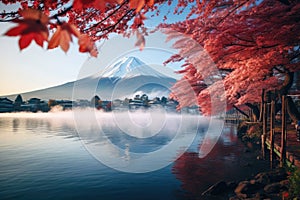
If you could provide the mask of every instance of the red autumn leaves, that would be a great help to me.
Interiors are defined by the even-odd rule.
[[[34,40],[39,46],[43,47],[43,43],[48,40],[48,34],[49,36],[47,25],[49,20],[48,17],[41,12],[37,10],[31,9],[26,9],[28,10],[24,10],[20,11],[20,15],[24,18],[22,19],[18,19],[13,22],[19,23],[19,25],[11,29],[5,33],[5,35],[10,36],[21,36],[19,40],[19,46],[21,50],[27,47],[28,47],[32,40]]]
[[[78,38],[79,52],[88,52],[92,56],[96,57],[98,53],[94,42],[89,35],[81,33],[75,25],[71,23],[57,21],[57,23],[53,23],[53,17],[51,18],[41,11],[36,9],[30,8],[19,11],[20,17],[12,22],[18,23],[18,25],[12,28],[5,33],[6,36],[20,36],[19,42],[19,46],[21,50],[28,47],[32,41],[35,41],[37,45],[43,47],[44,42],[48,42],[48,49],[51,49],[59,47],[65,52],[69,51],[70,43],[72,41],[72,37]],[[137,15],[145,6],[152,7],[154,4],[154,0],[129,0],[129,2],[122,0],[74,0],[72,7],[73,11],[80,12],[88,8],[93,8],[102,12],[105,13],[107,6],[116,6],[127,3],[128,9],[134,10]],[[138,36],[138,44],[142,50],[144,43],[144,41],[142,36]],[[55,32],[49,37],[49,29],[53,29],[51,28],[55,27]]]
[[[130,10],[131,9],[135,9],[136,12],[138,12],[144,7],[146,2],[144,1],[146,0],[130,0],[129,3]],[[151,7],[154,5],[154,0],[149,0],[147,3],[148,6]]]
[[[81,10],[86,8],[90,8],[92,7],[97,9],[103,12],[105,12],[105,11],[107,4],[121,4],[126,0],[74,0],[73,7],[74,9]],[[129,0],[129,8],[131,9],[135,9],[136,13],[140,12],[142,8],[146,5],[150,7],[152,7],[154,4],[154,0]]]
[[[66,23],[61,24],[63,25],[57,26],[56,32],[53,35],[48,44],[48,49],[52,49],[57,47],[60,46],[63,51],[67,52],[69,48],[69,44],[72,40],[72,35],[76,36],[74,37],[79,37],[80,35],[80,33],[74,25]]]
[[[52,49],[60,46],[63,51],[67,52],[69,48],[69,44],[72,40],[72,35],[78,38],[79,50],[81,52],[89,52],[91,56],[97,57],[97,50],[93,41],[86,35],[80,33],[74,25],[66,23],[62,23],[61,25],[57,25],[55,33],[52,36],[49,41],[48,41],[49,33],[47,26],[49,23],[49,17],[38,10],[32,9],[26,9],[19,12],[22,18],[14,21],[19,25],[9,30],[4,34],[7,36],[20,36],[19,42],[19,46],[21,50],[29,46],[33,39],[39,46],[43,47],[44,42],[48,42],[48,48],[48,49]]]

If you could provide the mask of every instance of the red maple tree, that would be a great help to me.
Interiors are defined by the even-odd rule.
[[[178,0],[173,14],[180,14],[189,8],[189,13],[179,22],[172,24],[161,24],[157,27],[168,28],[165,32],[170,38],[176,40],[174,47],[179,50],[179,54],[171,57],[167,62],[185,60],[184,68],[180,72],[185,76],[173,86],[173,96],[180,101],[180,106],[191,105],[191,98],[184,93],[187,86],[194,90],[197,102],[203,113],[216,114],[224,108],[229,109],[233,107],[241,109],[248,105],[256,114],[258,109],[257,105],[265,98],[266,94],[272,92],[281,95],[286,95],[291,87],[293,82],[294,73],[299,71],[300,51],[300,2],[296,0],[264,0],[260,1],[250,0],[212,0],[208,1],[188,0]],[[43,46],[44,42],[48,42],[48,49],[55,48],[59,46],[66,52],[69,48],[69,43],[73,37],[79,38],[79,52],[88,52],[94,57],[97,53],[94,42],[101,39],[106,39],[110,33],[116,33],[128,36],[134,32],[138,32],[138,40],[136,44],[142,49],[145,44],[145,39],[143,35],[147,31],[143,21],[147,19],[147,13],[156,11],[159,16],[158,4],[172,4],[172,0],[77,0],[73,1],[65,0],[33,0],[29,1],[17,0],[5,0],[1,3],[20,5],[18,11],[4,12],[0,14],[2,21],[10,21],[18,23],[17,26],[7,31],[5,35],[12,36],[20,35],[19,45],[21,49],[26,48],[33,39],[38,45]],[[299,112],[289,112],[294,120],[300,120]],[[293,103],[288,97],[290,111],[295,111]],[[55,30],[54,34],[48,33]]]
[[[20,36],[19,46],[21,50],[27,47],[33,39],[39,46],[43,47],[44,42],[48,42],[48,50],[60,46],[62,50],[66,52],[69,48],[69,44],[72,40],[72,36],[79,38],[79,52],[89,52],[92,56],[96,56],[97,54],[94,42],[101,39],[107,39],[109,34],[113,32],[129,36],[133,30],[139,29],[145,32],[143,25],[145,18],[144,14],[149,11],[155,9],[154,3],[158,4],[163,1],[145,0],[140,1],[134,0],[77,0],[73,1],[67,0],[34,0],[30,1],[16,0],[4,0],[2,4],[14,4],[19,10],[7,12],[4,10],[1,14],[1,21],[8,21],[18,23],[18,25],[5,33],[6,36]],[[49,31],[54,32],[54,34],[49,34]],[[145,43],[138,43],[142,46]]]
[[[161,27],[170,27],[172,31],[166,31],[170,38],[178,39],[173,46],[179,50],[179,54],[172,57],[167,62],[184,58],[186,62],[184,70],[180,72],[184,74],[183,79],[174,86],[176,88],[181,87],[181,81],[188,81],[199,84],[194,84],[195,92],[198,97],[198,103],[205,113],[212,113],[212,106],[207,103],[216,92],[222,90],[222,84],[225,92],[218,97],[220,99],[226,99],[228,108],[232,107],[241,108],[245,105],[256,111],[258,110],[257,103],[260,103],[265,93],[276,90],[276,94],[283,95],[287,94],[292,85],[294,73],[300,70],[299,61],[300,57],[300,1],[278,1],[266,0],[261,2],[251,1],[205,1],[196,5],[191,12],[191,18],[184,21],[173,24],[162,24]],[[213,79],[216,74],[210,72],[208,66],[214,63],[222,80],[221,85],[220,80],[209,83],[204,87],[205,80]],[[180,94],[176,95],[183,106],[189,105],[189,99]],[[291,117],[296,121],[300,119],[297,109],[289,109]],[[199,45],[185,45],[188,39],[187,38],[193,39]],[[289,96],[289,108],[294,107]],[[210,58],[206,58],[205,54],[209,54]],[[202,45],[203,49],[197,47]],[[178,35],[179,31],[183,35]]]

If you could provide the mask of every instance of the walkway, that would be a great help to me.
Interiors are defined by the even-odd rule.
[[[300,168],[300,143],[296,138],[296,133],[295,126],[290,124],[287,124],[287,136],[286,155],[286,159],[291,163]],[[275,152],[278,158],[280,156],[281,146],[281,125],[279,125],[277,124],[275,128],[275,138],[274,142]],[[270,147],[270,134],[268,131],[267,136],[267,138],[266,143],[269,149]]]

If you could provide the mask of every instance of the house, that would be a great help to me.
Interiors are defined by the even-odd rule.
[[[143,101],[141,100],[131,100],[129,103],[129,108],[130,110],[143,109],[148,107],[150,106]]]
[[[16,98],[13,104],[14,104],[14,110],[17,111],[22,111],[21,106],[23,104],[24,104],[22,96],[19,94]]]
[[[38,105],[41,101],[41,99],[37,98],[32,98],[28,100],[28,104],[33,104]]]
[[[0,112],[10,112],[14,111],[13,101],[7,98],[0,98]]]
[[[57,105],[58,105],[62,106],[63,110],[67,110],[72,109],[72,108],[74,104],[74,102],[70,100],[56,100]]]
[[[27,111],[35,112],[40,111],[45,112],[49,111],[48,103],[44,102],[46,101],[41,101],[41,99],[37,98],[32,98],[28,100],[26,104],[22,104],[21,107],[22,110]]]
[[[83,108],[90,107],[91,104],[89,100],[84,99],[80,99],[75,102],[74,103],[73,107],[82,107]]]

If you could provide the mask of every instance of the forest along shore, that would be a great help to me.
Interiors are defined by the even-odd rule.
[[[238,128],[238,132],[237,134],[239,139],[243,145],[243,151],[240,155],[241,163],[245,163],[240,166],[239,172],[245,172],[243,176],[233,176],[231,180],[221,179],[210,185],[201,195],[201,199],[214,199],[219,200],[228,199],[232,200],[245,199],[281,199],[300,199],[300,170],[292,167],[279,168],[279,161],[275,161],[275,166],[272,170],[268,159],[262,159],[261,148],[261,128],[250,126],[245,126],[242,122]],[[294,134],[293,129],[289,129],[288,135]],[[269,158],[269,151],[265,157]],[[249,176],[248,170],[251,174]]]

